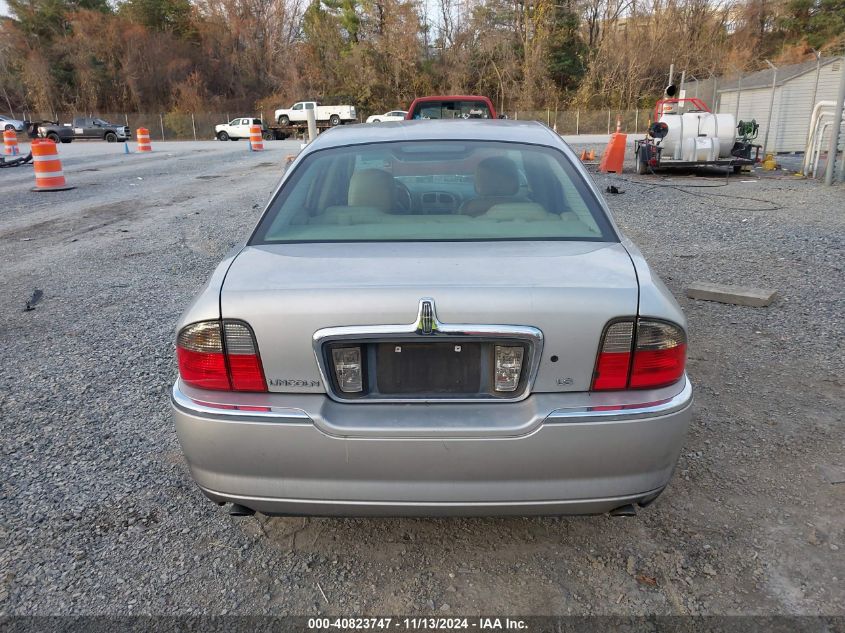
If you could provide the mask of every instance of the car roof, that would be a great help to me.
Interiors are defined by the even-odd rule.
[[[489,98],[485,96],[475,95],[435,95],[431,96],[419,97],[414,99],[414,103],[422,102],[439,101],[471,100],[489,102]]]
[[[311,143],[306,146],[305,153],[333,147],[380,142],[403,141],[466,140],[517,142],[542,145],[559,148],[566,145],[560,137],[543,124],[533,121],[522,121],[483,119],[462,119],[458,120],[413,120],[337,126],[322,133]]]

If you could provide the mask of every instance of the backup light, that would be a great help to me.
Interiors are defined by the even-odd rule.
[[[359,347],[347,347],[345,348],[336,348],[332,349],[332,356],[335,373],[340,390],[346,393],[352,393],[361,392],[363,388],[361,360],[361,351]]]
[[[524,348],[520,346],[503,346],[495,345],[495,390],[502,392],[511,392],[516,390],[519,383],[521,372],[524,353]]]

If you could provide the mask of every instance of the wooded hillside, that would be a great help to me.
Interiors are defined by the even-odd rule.
[[[721,5],[707,0],[425,0],[271,0],[126,0],[116,5],[104,0],[8,0],[12,18],[0,20],[0,110],[58,112],[138,111],[179,112],[273,108],[306,98],[349,102],[370,113],[406,106],[414,96],[429,93],[481,93],[510,108],[581,107],[646,108],[660,93],[670,63],[700,78],[760,68],[764,58],[787,63],[813,58],[812,48],[829,55],[845,51],[845,0],[750,0]]]

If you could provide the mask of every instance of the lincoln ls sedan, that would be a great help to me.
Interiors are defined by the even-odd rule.
[[[235,514],[302,515],[368,515],[631,514],[655,500],[670,482],[691,416],[692,389],[685,372],[687,333],[683,312],[633,244],[621,235],[596,187],[569,147],[545,125],[520,121],[415,121],[334,128],[308,145],[285,172],[252,234],[219,265],[179,321],[175,338],[179,375],[171,395],[176,431],[191,472],[203,493]]]

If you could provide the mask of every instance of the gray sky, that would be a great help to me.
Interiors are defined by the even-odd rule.
[[[0,0],[0,15],[8,15],[8,7],[5,1],[6,0]]]

